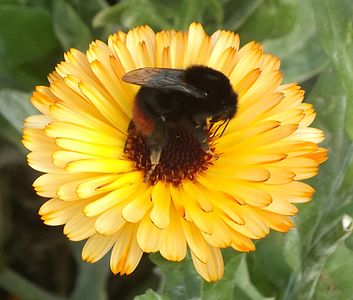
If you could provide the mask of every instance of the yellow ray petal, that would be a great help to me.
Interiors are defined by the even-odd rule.
[[[224,265],[222,255],[219,249],[217,248],[209,247],[207,263],[205,263],[202,261],[191,251],[193,263],[195,267],[195,268],[198,272],[205,280],[209,282],[216,281],[222,278],[223,277],[224,269]]]
[[[73,138],[62,138],[60,137],[55,139],[56,145],[64,149],[89,155],[94,157],[94,158],[98,157],[102,157],[102,161],[104,158],[111,159],[111,160],[120,158],[123,154],[123,145],[113,147],[106,145],[94,143],[83,141]],[[96,159],[99,160],[99,158]]]
[[[110,250],[117,239],[117,236],[113,235],[109,236],[105,236],[98,234],[93,234],[87,241],[84,246],[82,250],[82,259],[85,261],[92,263],[96,262],[99,260]]]
[[[151,195],[152,187],[149,187],[142,193],[138,195],[128,203],[125,205],[122,211],[122,217],[127,221],[133,223],[137,223],[141,221],[142,219],[147,213],[151,208],[152,204],[151,199]]]
[[[248,166],[240,166],[236,168],[232,167],[226,168],[223,167],[217,168],[217,162],[215,162],[214,167],[210,167],[207,172],[210,176],[228,179],[232,179],[245,180],[252,182],[262,182],[266,181],[270,178],[271,174],[267,169],[262,167]]]
[[[63,103],[57,103],[50,107],[51,112],[54,118],[59,121],[68,122],[77,124],[96,130],[104,132],[107,134],[114,136],[116,135],[116,129],[108,123],[101,120],[101,116],[96,114],[91,115],[84,112],[80,110],[74,110],[65,104]]]
[[[124,205],[121,203],[109,209],[98,216],[94,225],[95,228],[97,232],[103,235],[107,236],[112,235],[119,231],[126,223],[126,222],[122,217],[122,209]]]
[[[184,66],[188,66],[192,64],[202,63],[203,62],[199,62],[199,54],[201,50],[203,51],[205,50],[201,48],[201,46],[205,47],[205,45],[203,44],[205,37],[206,39],[206,35],[201,24],[199,23],[192,23],[189,27],[187,35],[187,44],[185,52]]]
[[[122,229],[114,246],[112,252],[110,262],[110,267],[113,273],[116,274],[120,273],[121,275],[126,274],[132,273],[140,261],[143,253],[139,247],[136,238],[136,225],[127,225]]]
[[[59,100],[51,91],[49,87],[41,86],[36,86],[31,98],[31,101],[34,106],[41,112],[46,115],[50,115],[50,113],[49,106],[55,102]]]
[[[207,197],[203,192],[203,191],[198,188],[192,181],[185,181],[182,187],[183,189],[187,194],[191,196],[197,201],[200,208],[206,212],[209,212],[213,210],[213,206],[211,202],[207,199]]]
[[[93,105],[97,107],[104,117],[116,128],[123,133],[127,131],[128,124],[127,119],[123,116],[121,114],[117,109],[114,103],[115,102],[109,94],[102,89],[99,89],[82,81],[79,85],[80,90],[83,94]]]
[[[210,214],[205,212],[198,206],[195,204],[197,203],[193,196],[186,194],[184,190],[181,189],[181,195],[182,199],[185,204],[185,212],[186,218],[194,223],[198,229],[206,233],[210,234],[213,232],[212,219],[210,218]]]
[[[137,185],[129,185],[113,191],[98,199],[85,206],[84,211],[85,216],[96,216],[120,203],[124,202],[131,197],[133,193],[137,193],[142,188]]]
[[[243,74],[247,74],[254,69],[256,69],[260,63],[263,59],[263,52],[259,49],[255,49],[252,51],[250,51],[244,55],[243,55],[241,60],[238,60],[238,62],[232,71],[232,72],[229,76],[230,80],[232,83],[239,82],[239,79],[243,77]],[[232,60],[236,63],[237,59],[238,58],[236,58]],[[240,52],[241,50],[238,52],[241,54]]]
[[[237,93],[239,97],[240,97],[246,93],[249,89],[255,82],[257,80],[261,73],[261,69],[259,68],[257,68],[250,71],[246,74],[244,74],[241,78],[240,76],[236,82],[235,79],[232,83],[233,87]]]
[[[180,261],[184,259],[186,255],[187,247],[186,240],[182,230],[178,213],[174,210],[176,209],[172,207],[171,212],[170,221],[170,225],[165,231],[163,241],[160,248],[160,252],[162,256],[169,260],[174,261]]]
[[[163,242],[164,235],[164,231],[160,229],[152,223],[149,214],[146,214],[138,225],[137,236],[137,240],[138,244],[143,251],[148,253],[153,252],[159,251],[161,246]]]
[[[41,219],[43,220],[45,224],[53,226],[62,225],[67,223],[71,218],[82,210],[87,201],[78,201],[74,203],[70,202],[63,201],[56,198],[53,198],[43,204],[39,210],[39,215],[41,215]]]
[[[110,183],[101,186],[97,188],[100,191],[109,191],[123,187],[127,185],[136,184],[141,184],[143,183],[144,175],[142,171],[132,171],[127,173],[119,174],[116,179],[116,180]]]
[[[105,159],[94,159],[80,160],[71,162],[67,165],[66,170],[73,173],[78,172],[88,172],[109,173],[120,173],[132,171],[134,167],[134,162],[126,160],[118,159]]]
[[[152,63],[150,64],[154,64],[155,44],[155,34],[151,28],[149,26],[145,25],[146,26],[140,26],[129,31],[127,35],[126,36],[126,44],[131,53],[134,54],[133,57],[136,61],[138,53],[136,53],[136,48],[137,50],[138,45],[143,43],[145,46],[145,50],[146,54],[148,57],[147,59]]]
[[[80,180],[85,178],[89,178],[93,175],[89,173],[71,174],[54,174],[48,173],[50,174],[44,174],[39,177],[33,182],[33,186],[38,195],[42,195],[44,194],[48,195],[43,197],[55,197],[57,190],[60,186],[69,182],[74,181]]]
[[[45,127],[49,123],[55,121],[55,120],[52,116],[44,115],[34,115],[27,117],[24,121],[24,127],[27,128],[36,128],[41,129]]]
[[[67,165],[69,163],[77,160],[88,159],[94,159],[98,157],[92,155],[80,153],[78,152],[67,151],[61,150],[62,151],[57,151],[53,152],[52,159],[53,164],[57,166],[64,169]]]
[[[186,34],[180,31],[178,31],[172,38],[170,50],[171,60],[171,67],[180,69],[184,67],[184,60],[185,52],[184,50],[186,46],[187,40]]]
[[[87,217],[81,212],[80,212],[75,215],[68,221],[64,227],[64,233],[70,240],[75,241],[79,241],[87,238],[95,233],[94,223],[96,218],[91,218]]]
[[[120,108],[124,115],[121,114],[121,119],[127,124],[131,118],[131,101],[131,97],[130,93],[125,92],[125,90],[122,86],[120,80],[114,71],[107,71],[107,65],[104,65],[101,61],[96,60],[91,63],[92,69],[96,76],[100,78],[102,83],[107,91],[115,102],[117,107],[117,112]],[[109,62],[108,66],[111,64]]]
[[[64,169],[60,168],[53,164],[52,159],[52,152],[44,151],[35,151],[37,152],[32,152],[27,155],[27,159],[29,166],[38,171],[46,173],[51,173],[60,174],[69,173]]]
[[[286,232],[288,231],[295,226],[294,222],[288,217],[281,214],[279,214],[267,211],[262,210],[257,208],[253,208],[257,213],[257,214],[261,216],[264,221],[267,225],[268,226],[273,229],[282,232]]]
[[[281,200],[285,200],[292,203],[301,203],[305,202],[310,201],[315,190],[309,185],[302,182],[294,181],[285,184],[277,185],[263,185],[262,188],[272,195],[274,202],[277,199]]]
[[[164,182],[159,181],[153,188],[151,197],[152,199],[153,206],[150,214],[151,220],[158,228],[163,229],[168,228],[170,221],[170,204],[171,200],[168,188],[168,184],[162,183]]]
[[[45,149],[49,151],[54,151],[60,149],[54,144],[54,139],[49,137],[45,135],[45,131],[43,129],[31,128],[24,128],[23,131],[23,137],[22,142],[26,148],[30,150],[31,151],[41,151]]]
[[[185,215],[185,211],[184,204],[182,200],[181,193],[179,187],[173,186],[175,185],[170,184],[169,186],[171,195],[171,198],[176,209],[176,210],[181,217],[184,217]]]
[[[100,187],[108,184],[116,180],[119,176],[120,175],[114,174],[109,174],[107,175],[91,176],[91,178],[82,183],[78,185],[76,191],[77,195],[81,198],[85,198],[102,193],[99,189]]]
[[[136,66],[134,61],[126,45],[125,41],[120,39],[121,38],[118,38],[111,42],[110,47],[115,55],[117,62],[124,68],[124,72],[128,72],[128,71],[136,69]],[[119,73],[120,72],[116,73],[119,74]]]
[[[283,184],[291,182],[294,178],[295,177],[295,173],[285,168],[275,166],[268,166],[266,165],[265,167],[267,171],[268,171],[270,175],[268,180],[265,182],[268,184]]]
[[[227,49],[231,48],[235,50],[236,51],[238,51],[240,40],[238,35],[232,32],[223,30],[217,30],[211,37],[211,41],[212,51],[210,55],[209,62],[209,66],[215,66],[220,57],[224,52]]]
[[[115,135],[110,135],[104,132],[99,132],[90,128],[67,122],[51,122],[45,129],[45,133],[50,137],[54,137],[54,138],[58,137],[73,138],[79,140],[106,145],[114,147],[122,147],[125,136],[117,131],[116,130]]]
[[[78,186],[83,183],[87,181],[88,176],[81,176],[84,177],[76,180],[73,180],[63,184],[57,189],[57,193],[56,194],[59,199],[66,201],[75,201],[80,199],[80,198],[76,192]],[[93,194],[89,196],[96,196]]]
[[[244,110],[248,107],[255,105],[258,101],[258,99],[261,99],[268,95],[273,94],[283,79],[283,75],[279,71],[275,70],[267,73],[268,74],[261,73],[256,82],[247,91],[239,100],[239,105],[241,105]]]
[[[206,263],[208,262],[209,256],[209,250],[210,246],[207,243],[202,235],[198,229],[194,224],[187,221],[181,218],[181,222],[184,233],[187,243],[191,250],[194,254],[201,262]]]
[[[233,230],[222,221],[218,214],[219,212],[215,212],[211,214],[211,223],[212,221],[213,233],[209,234],[202,232],[203,237],[204,237],[208,244],[209,244],[213,247],[221,248],[225,248],[230,246],[232,242],[232,232]]]

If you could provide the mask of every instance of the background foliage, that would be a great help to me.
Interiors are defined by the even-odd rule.
[[[353,298],[353,238],[352,232],[353,195],[353,0],[184,0],[176,1],[148,0],[124,0],[120,1],[90,0],[0,0],[0,264],[0,298],[41,299],[128,299],[148,300],[156,299],[232,299],[236,300],[291,299],[344,300]],[[23,118],[34,111],[27,100],[34,85],[46,84],[46,76],[63,57],[63,52],[71,47],[86,50],[89,42],[97,38],[105,40],[109,34],[117,30],[127,30],[135,25],[148,24],[155,30],[172,28],[185,29],[191,21],[201,21],[209,34],[221,27],[239,32],[243,43],[255,39],[263,42],[266,50],[280,57],[286,81],[297,81],[306,89],[307,100],[315,104],[318,115],[315,126],[325,130],[327,137],[325,144],[330,150],[330,159],[320,170],[319,176],[310,182],[318,190],[313,201],[300,207],[300,213],[295,219],[297,228],[286,234],[271,233],[269,237],[257,243],[257,251],[246,255],[230,250],[223,251],[226,263],[224,280],[212,284],[206,283],[197,276],[188,257],[180,264],[167,262],[155,254],[150,256],[157,268],[146,258],[132,276],[122,278],[111,275],[106,259],[92,266],[80,261],[80,245],[67,242],[60,229],[42,225],[37,215],[37,211],[42,202],[32,191],[31,184],[36,175],[25,165],[25,151],[20,143],[20,134]]]

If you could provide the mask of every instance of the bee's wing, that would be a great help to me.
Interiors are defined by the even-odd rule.
[[[173,90],[180,91],[191,95],[198,98],[203,98],[206,96],[205,93],[186,83],[185,84],[184,78],[185,70],[178,69],[146,67],[134,70],[133,70],[125,74],[122,78],[122,80],[128,83],[139,85],[145,87]]]

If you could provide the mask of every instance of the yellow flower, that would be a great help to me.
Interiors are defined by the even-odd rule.
[[[74,49],[67,52],[64,59],[49,76],[50,87],[37,86],[32,98],[33,105],[42,113],[25,119],[23,143],[31,152],[28,156],[28,162],[31,167],[43,173],[33,184],[38,195],[50,198],[39,211],[46,225],[64,225],[64,234],[72,241],[87,240],[82,252],[83,259],[92,263],[98,261],[112,248],[110,266],[114,273],[129,274],[136,268],[144,252],[160,252],[162,256],[171,261],[182,261],[189,247],[195,268],[206,281],[219,280],[223,274],[223,262],[220,248],[231,247],[239,251],[251,251],[255,249],[252,240],[262,238],[268,234],[270,229],[286,232],[294,225],[290,217],[298,213],[295,204],[309,201],[314,191],[308,184],[298,181],[316,176],[319,164],[326,160],[326,150],[317,146],[325,137],[321,130],[309,127],[315,117],[313,106],[303,102],[304,92],[297,84],[281,84],[283,77],[279,70],[280,62],[278,58],[264,53],[260,44],[251,42],[239,48],[239,35],[221,29],[208,37],[199,23],[192,23],[187,32],[169,30],[154,33],[147,25],[133,29],[127,33],[119,32],[110,36],[107,44],[99,41],[92,42],[86,54]],[[211,138],[210,143],[213,155],[195,155],[195,148],[173,140],[166,146],[167,152],[161,159],[160,166],[169,165],[165,174],[162,167],[151,181],[144,182],[149,150],[143,140],[129,135],[128,128],[132,115],[132,104],[139,87],[120,80],[127,71],[149,66],[181,69],[194,64],[209,66],[222,72],[228,77],[238,96],[238,111],[222,136],[216,135]]]

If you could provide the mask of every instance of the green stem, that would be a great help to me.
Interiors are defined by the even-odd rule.
[[[312,246],[310,250],[304,258],[302,265],[302,270],[301,275],[293,285],[291,291],[287,291],[285,299],[291,300],[292,299],[312,299],[314,295],[316,286],[321,274],[322,270],[325,266],[329,258],[335,251],[341,241],[345,240],[348,236],[352,234],[351,224],[348,228],[343,227],[342,218],[339,218],[329,226],[325,230]]]
[[[0,287],[12,295],[16,295],[19,298],[25,300],[63,300],[67,298],[54,295],[44,290],[38,286],[32,283],[28,280],[16,272],[10,269],[6,268],[0,272]]]

